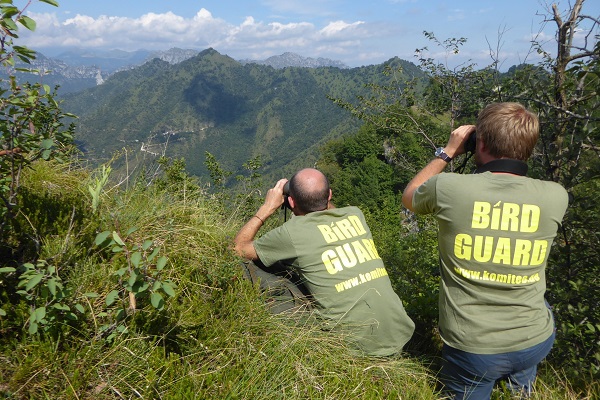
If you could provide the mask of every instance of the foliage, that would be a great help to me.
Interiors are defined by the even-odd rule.
[[[443,62],[427,56],[428,48],[426,47],[416,50],[415,57],[419,60],[419,64],[429,77],[429,84],[424,91],[421,109],[432,114],[433,116],[450,115],[450,130],[454,129],[462,121],[471,121],[476,118],[479,111],[495,97],[494,87],[498,85],[499,75],[495,63],[490,66],[477,70],[474,63],[466,63],[453,67],[448,66],[448,60],[451,55],[458,54],[460,50],[468,41],[464,38],[449,38],[442,42],[431,32],[424,32],[424,36],[438,47],[442,48],[446,58]]]
[[[92,198],[92,211],[97,212],[100,201],[100,196],[103,190],[107,183],[112,169],[110,166],[102,165],[102,169],[98,175],[95,179],[93,183],[88,186],[88,190]]]
[[[85,310],[80,303],[69,304],[73,300],[71,291],[63,285],[62,279],[57,272],[56,266],[51,265],[45,260],[38,260],[36,265],[29,263],[23,264],[19,276],[19,282],[17,287],[21,289],[16,292],[30,303],[29,330],[30,334],[38,333],[38,327],[43,327],[44,331],[49,332],[56,337],[61,325],[68,321],[78,320],[78,314],[83,314]],[[9,267],[4,269],[4,272],[15,272]]]
[[[119,397],[168,398],[230,398],[343,399],[358,396],[362,398],[398,398],[433,399],[438,398],[430,385],[432,381],[425,368],[408,359],[374,359],[351,357],[343,346],[324,334],[307,326],[295,325],[268,315],[264,310],[249,308],[247,300],[255,295],[249,286],[239,285],[219,294],[213,306],[210,302],[201,302],[197,309],[205,318],[206,327],[195,337],[188,337],[183,352],[166,354],[163,347],[158,343],[139,336],[118,340],[108,348],[94,341],[84,346],[74,344],[59,357],[50,343],[40,343],[36,346],[22,346],[5,355],[0,369],[3,385],[0,389],[5,396],[38,398],[51,391],[53,398],[92,397],[102,399]],[[208,314],[226,308],[228,313]],[[186,333],[193,334],[194,330],[188,329]],[[49,358],[57,361],[47,364]],[[251,301],[254,307],[259,306],[255,301]]]
[[[109,308],[119,300],[114,318],[118,322],[126,319],[129,313],[135,312],[139,301],[149,301],[156,310],[163,310],[165,303],[164,294],[170,297],[175,296],[175,284],[168,279],[163,280],[161,275],[167,263],[167,259],[164,255],[157,258],[160,248],[154,246],[153,240],[144,240],[142,244],[137,244],[131,240],[131,234],[138,229],[129,228],[124,239],[115,231],[105,231],[98,234],[95,240],[96,245],[110,248],[115,257],[111,258],[111,263],[116,266],[125,264],[112,274],[117,282],[118,288],[111,291],[106,295],[106,304]],[[106,331],[111,326],[103,326],[100,331]],[[112,339],[115,336],[108,336]]]
[[[36,159],[48,160],[54,158],[60,159],[62,155],[69,152],[72,144],[72,126],[65,129],[62,120],[72,115],[62,112],[55,98],[56,94],[47,85],[23,83],[18,82],[13,74],[7,81],[1,79],[0,98],[0,191],[0,234],[4,234],[5,226],[18,210],[16,201],[20,183],[20,177],[23,169]],[[29,30],[35,30],[35,21],[23,14],[28,4],[22,9],[17,8],[11,0],[0,3],[0,28],[0,62],[4,67],[15,66],[15,58],[27,63],[35,57],[35,52],[25,47],[17,45],[12,41],[18,37],[18,23]],[[59,5],[53,0],[40,0],[54,6]]]
[[[156,161],[159,169],[162,173],[155,177],[154,183],[159,190],[164,190],[175,196],[183,195],[184,197],[191,198],[198,196],[201,190],[197,179],[189,174],[186,169],[186,161],[182,158],[176,159],[172,159],[168,157],[162,156]]]
[[[414,398],[436,399],[435,379],[418,360],[365,358],[354,356],[341,339],[295,316],[274,316],[268,312],[257,289],[241,278],[238,261],[227,247],[239,223],[226,224],[229,217],[205,192],[193,200],[173,193],[167,186],[159,190],[152,184],[121,191],[105,185],[96,213],[89,204],[85,220],[98,220],[97,236],[75,246],[78,252],[60,271],[60,283],[69,294],[58,301],[69,306],[78,319],[77,330],[66,331],[66,313],[56,319],[57,336],[18,336],[18,323],[30,312],[17,301],[10,312],[0,318],[0,392],[3,396],[37,398],[51,392],[53,398],[135,396],[165,398],[195,397],[210,398],[255,398],[274,397],[297,398],[347,398],[352,396],[398,398],[408,395]],[[21,277],[26,288],[41,293],[55,275],[47,263],[41,262],[34,273]],[[49,254],[57,247],[45,240],[41,250],[49,261],[63,259],[59,254]],[[74,236],[86,233],[88,224],[82,223],[69,233]],[[164,296],[164,302],[152,302],[152,289]],[[36,321],[49,320],[48,312],[36,311]],[[78,179],[81,185],[80,196],[85,196],[88,179]],[[34,185],[29,174],[39,174],[38,169],[25,172],[26,183]],[[4,281],[17,272],[2,271],[0,277]],[[132,295],[136,298],[135,311],[130,307]],[[125,309],[127,319],[114,313]],[[70,305],[77,298],[82,307]],[[138,226],[137,230],[127,229],[120,226]],[[63,169],[62,174],[80,173]],[[60,224],[69,225],[69,220],[60,220]]]
[[[261,190],[263,183],[261,175],[258,171],[262,169],[263,165],[261,157],[257,156],[243,163],[244,174],[239,174],[235,176],[235,183],[226,184],[231,180],[227,179],[233,175],[233,171],[226,171],[217,160],[215,156],[206,151],[206,157],[205,164],[210,174],[212,182],[212,194],[219,202],[224,210],[229,213],[234,217],[244,221],[251,217],[262,203],[264,197]]]

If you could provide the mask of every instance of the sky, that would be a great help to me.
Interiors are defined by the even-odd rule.
[[[210,48],[238,60],[250,59],[259,60],[289,52],[312,58],[322,57],[340,61],[351,67],[379,64],[396,57],[417,63],[414,50],[427,47],[426,55],[452,67],[473,63],[482,68],[492,63],[492,55],[498,59],[501,71],[523,62],[536,63],[538,55],[531,53],[531,41],[535,39],[547,44],[547,50],[554,53],[553,40],[556,29],[556,23],[542,23],[550,8],[545,0],[208,0],[58,0],[59,8],[34,0],[25,12],[38,23],[35,32],[20,31],[19,43],[48,56],[54,56],[73,48],[92,50],[167,50],[171,48],[191,49],[200,51]],[[432,32],[440,42],[452,38],[467,38],[457,54],[451,54],[425,37],[423,31]],[[581,13],[600,18],[600,0],[587,0]],[[560,11],[568,10],[568,0],[557,0]],[[15,5],[22,7],[28,1],[14,0]]]

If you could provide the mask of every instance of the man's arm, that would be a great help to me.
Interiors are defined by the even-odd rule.
[[[254,216],[250,218],[237,234],[234,240],[233,250],[241,257],[250,260],[257,260],[258,258],[253,242],[256,235],[260,228],[269,217],[280,208],[283,203],[283,187],[288,179],[283,179],[278,181],[276,185],[268,191],[263,204],[255,214]]]
[[[442,172],[448,163],[440,158],[435,158],[418,173],[407,185],[402,196],[402,202],[405,207],[413,212],[412,201],[414,193],[418,188],[420,186],[432,177]],[[476,130],[474,125],[463,125],[453,131],[450,136],[448,143],[443,150],[452,158],[463,153],[464,153],[464,143],[470,135],[470,134]]]
[[[438,174],[442,172],[445,168],[448,163],[442,159],[436,158],[424,167],[407,185],[402,195],[402,202],[405,207],[413,212],[412,201],[414,193],[417,189],[420,186],[433,176]]]

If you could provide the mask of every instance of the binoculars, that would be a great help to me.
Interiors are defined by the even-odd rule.
[[[283,188],[284,201],[282,207],[282,208],[286,208],[291,209],[290,205],[288,200],[289,192],[290,181],[288,180],[285,184]]]
[[[464,145],[465,154],[466,153],[475,153],[476,143],[476,133],[475,131],[470,134],[470,135]]]

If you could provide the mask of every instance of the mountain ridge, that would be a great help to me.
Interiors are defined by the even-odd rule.
[[[61,93],[75,92],[101,84],[111,75],[121,71],[138,67],[156,58],[166,61],[170,64],[177,64],[197,55],[200,51],[188,49],[172,48],[165,51],[156,51],[140,50],[133,52],[128,52],[117,50],[100,52],[81,49],[75,49],[61,53],[55,56],[47,56],[40,52],[36,53],[36,59],[32,60],[30,65],[23,64],[18,66],[32,68],[38,70],[45,75],[41,79],[52,87],[57,85],[61,86]],[[243,64],[250,63],[273,66],[274,68],[297,67],[315,68],[329,66],[344,68],[349,68],[339,61],[322,58],[316,58],[304,57],[295,53],[287,52],[280,55],[270,57],[264,60],[237,60]],[[24,79],[31,80],[29,76]],[[24,76],[20,71],[19,75]]]
[[[64,110],[79,116],[77,138],[87,157],[98,162],[109,159],[115,151],[127,146],[139,153],[142,149],[166,155],[172,157],[184,157],[190,173],[199,176],[206,176],[207,172],[203,162],[206,150],[216,156],[227,169],[238,172],[243,169],[242,164],[253,157],[260,156],[265,166],[265,173],[276,173],[297,164],[315,162],[319,145],[330,139],[356,130],[360,123],[347,112],[334,104],[329,97],[355,100],[357,96],[367,94],[366,84],[374,82],[388,83],[391,78],[383,73],[387,66],[402,67],[407,76],[422,76],[420,69],[413,64],[396,58],[380,65],[347,69],[332,67],[307,68],[293,67],[278,69],[268,65],[251,63],[243,64],[212,49],[208,49],[175,65],[156,58],[138,67],[114,73],[101,85],[64,96]]]

